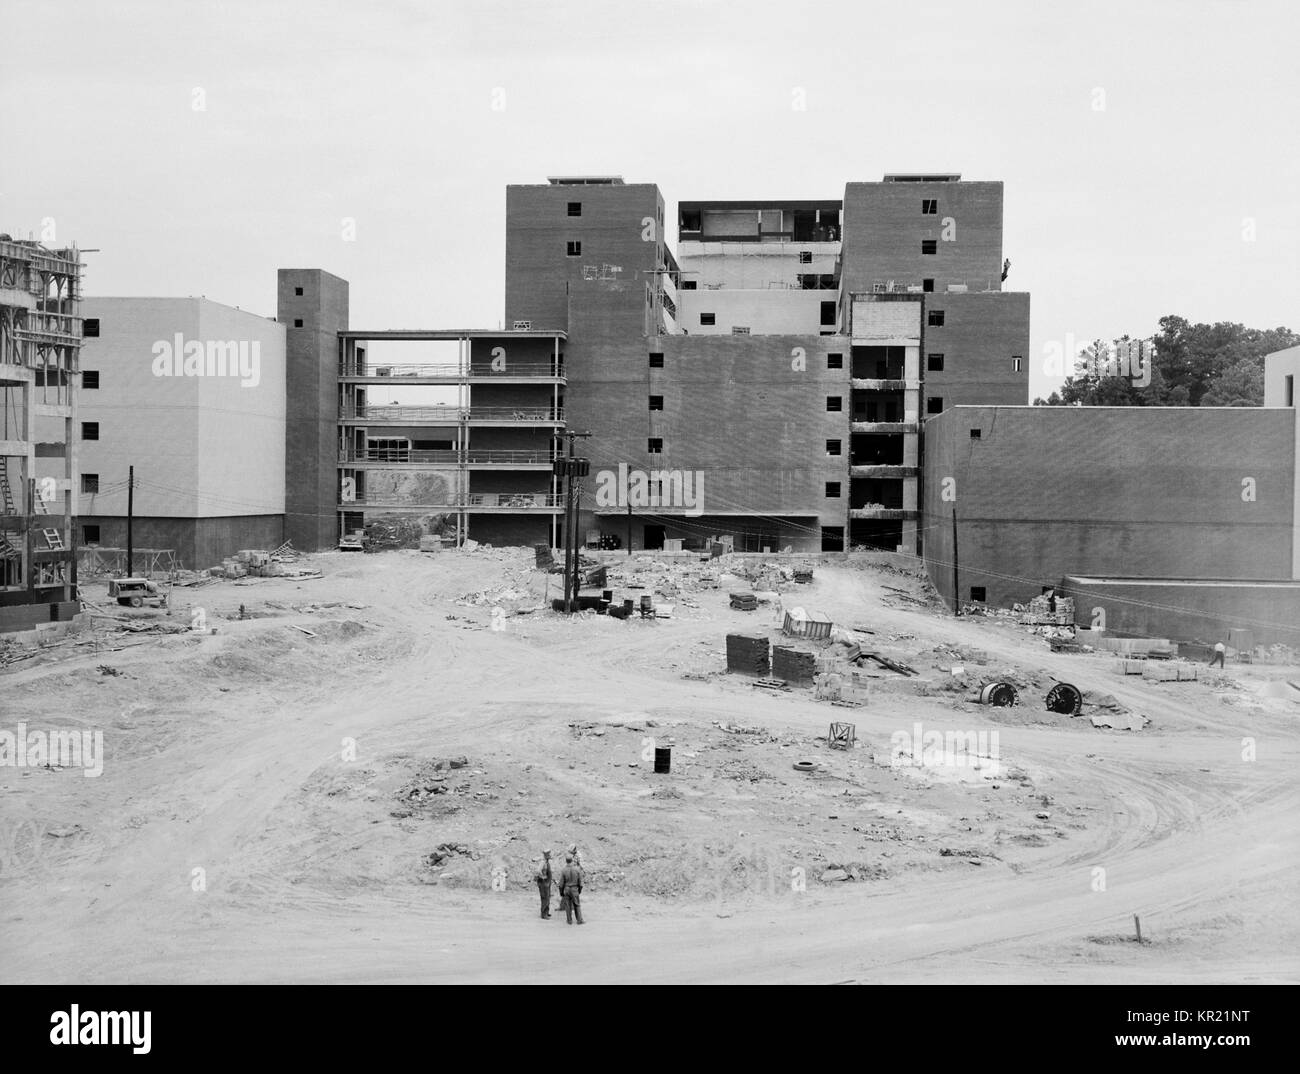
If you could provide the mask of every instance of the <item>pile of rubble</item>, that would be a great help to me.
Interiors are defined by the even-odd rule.
[[[273,551],[259,550],[240,550],[220,564],[200,573],[210,579],[217,578],[240,579],[248,576],[259,577],[279,577],[298,578],[321,577],[321,570],[299,565],[299,553],[287,543]],[[198,577],[187,582],[176,583],[194,585],[203,584]]]

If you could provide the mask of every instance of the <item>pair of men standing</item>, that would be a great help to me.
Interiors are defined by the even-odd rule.
[[[572,924],[576,914],[577,924],[583,924],[580,899],[583,877],[576,846],[571,846],[565,857],[566,864],[559,877],[559,886],[562,906],[565,910],[567,923]],[[543,850],[541,862],[535,874],[540,896],[542,919],[550,919],[550,896],[553,879],[550,850]]]

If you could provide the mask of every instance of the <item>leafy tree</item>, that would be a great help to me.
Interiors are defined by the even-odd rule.
[[[1170,315],[1160,319],[1159,330],[1152,338],[1154,349],[1149,385],[1140,386],[1123,376],[1107,375],[1105,370],[1080,369],[1046,400],[1035,400],[1035,405],[1138,406],[1257,406],[1263,403],[1263,360],[1267,354],[1300,344],[1300,335],[1285,327],[1262,330],[1227,322],[1193,324],[1180,316]],[[1106,345],[1096,340],[1091,346],[1095,354]]]
[[[1264,394],[1264,373],[1262,365],[1248,358],[1244,358],[1215,376],[1201,399],[1200,405],[1205,407],[1228,406],[1262,406]]]

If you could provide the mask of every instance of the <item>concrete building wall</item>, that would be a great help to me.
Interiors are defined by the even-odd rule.
[[[636,286],[635,302],[643,303],[645,289],[662,257],[664,243],[663,200],[655,184],[583,185],[508,185],[506,195],[506,276],[505,327],[511,328],[516,320],[528,320],[534,330],[565,330],[568,326],[568,295],[571,285],[583,280],[583,266],[594,267],[610,279]],[[570,257],[566,251],[568,242],[581,242],[581,253]],[[581,216],[568,216],[569,203],[581,204]]]
[[[184,343],[203,340],[200,310],[205,300],[194,298],[89,298],[83,302],[83,316],[100,320],[100,337],[83,340],[81,370],[99,373],[99,388],[81,391],[78,422],[98,422],[99,440],[81,440],[81,478],[97,477],[102,493],[78,495],[79,516],[126,516],[128,467],[134,465],[141,484],[135,491],[134,513],[143,517],[195,518],[205,513],[201,505],[199,409],[210,387],[203,376],[155,376],[153,364],[157,357],[169,371],[178,333]],[[233,450],[240,451],[237,438],[231,437]]]
[[[338,399],[339,333],[349,327],[349,283],[319,269],[279,269],[277,314],[286,331],[286,374],[287,396],[285,460],[285,534],[300,551],[313,551],[333,546],[337,540],[338,452]]]
[[[284,542],[284,515],[250,515],[191,518],[136,516],[133,523],[133,542],[135,548],[173,549],[178,563],[186,569],[200,570],[213,566],[242,549],[274,549]],[[94,543],[102,547],[126,548],[126,518],[122,516],[95,516],[79,519],[83,535],[87,527],[97,527],[98,540]]]
[[[235,341],[242,355],[246,343],[250,360],[241,367],[241,377],[206,377],[200,383],[197,419],[199,501],[200,515],[208,517],[266,514],[283,516],[285,508],[285,427],[287,408],[286,363],[286,328],[275,321],[211,302],[201,301],[199,308],[199,331],[204,341]]]
[[[1291,407],[1300,405],[1300,346],[1290,348],[1268,355],[1265,360],[1265,392],[1264,407]]]
[[[1108,577],[1208,579],[1292,579],[1295,572],[1297,419],[1291,411],[1232,408],[1126,408],[956,407],[926,423],[924,449],[924,557],[932,582],[951,605],[953,548],[951,517],[957,509],[960,600],[971,600],[971,587],[985,587],[988,603],[1003,606],[1030,598],[1069,574]]]
[[[944,409],[957,405],[997,405],[1020,406],[1029,403],[1029,366],[1030,294],[1004,292],[1000,293],[933,294],[925,295],[921,365],[924,387],[921,411],[923,419],[929,411],[928,399],[940,399]],[[943,371],[930,370],[930,354],[943,354]],[[940,327],[929,323],[934,311],[942,311],[944,324]]]
[[[78,435],[97,425],[98,439],[81,439],[81,473],[96,475],[103,492],[78,496],[82,515],[126,515],[128,468],[134,464],[137,481],[134,509],[137,516],[195,518],[264,514],[279,518],[284,511],[285,332],[275,321],[200,298],[97,298],[84,301],[85,316],[100,319],[100,336],[84,341],[81,369],[97,372],[99,388],[82,390]]]
[[[705,290],[711,287],[766,290],[783,287],[796,288],[800,286],[800,277],[808,275],[832,275],[837,272],[841,245],[837,242],[715,242],[685,241],[678,244],[676,256],[683,279],[696,284],[696,290]]]
[[[892,280],[900,290],[933,278],[937,292],[945,292],[949,284],[965,285],[971,290],[1000,290],[1002,265],[1003,183],[997,182],[849,182],[845,186],[842,274],[843,288],[849,292],[871,292],[874,283]],[[936,253],[922,254],[922,240],[935,239]],[[922,212],[925,199],[935,199],[937,212],[931,214]]]
[[[1076,622],[1085,627],[1102,615],[1108,633],[1123,636],[1167,637],[1173,640],[1227,641],[1229,629],[1248,629],[1256,645],[1284,644],[1300,648],[1300,582],[1244,582],[1186,581],[1179,579],[1096,579],[1067,577],[1060,592],[1076,600]]]
[[[818,335],[822,330],[835,331],[834,317],[826,326],[822,326],[822,303],[829,303],[833,310],[837,300],[836,291],[775,289],[768,290],[720,289],[682,291],[678,303],[678,324],[690,335],[731,335],[736,326],[748,328],[749,334]],[[714,325],[704,324],[701,314],[713,314]]]

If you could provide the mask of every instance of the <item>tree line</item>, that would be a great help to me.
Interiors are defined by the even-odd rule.
[[[1034,405],[1071,406],[1144,406],[1179,407],[1262,406],[1264,399],[1264,356],[1300,344],[1300,335],[1284,327],[1262,330],[1234,323],[1194,324],[1179,316],[1161,317],[1158,331],[1151,339],[1149,377],[1117,376],[1093,363],[1076,362],[1076,369],[1059,390],[1034,400]],[[1112,344],[1098,339],[1082,350],[1101,355],[1131,342],[1126,335]]]

